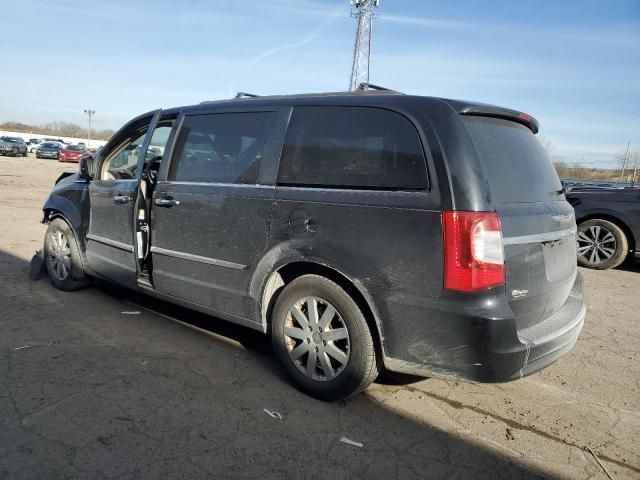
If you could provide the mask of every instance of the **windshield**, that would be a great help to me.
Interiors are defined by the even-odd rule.
[[[85,149],[83,146],[79,145],[71,145],[64,148],[67,150],[80,151],[84,151]]]
[[[44,143],[42,146],[42,148],[53,148],[58,149],[59,147],[59,145],[55,143]]]
[[[18,143],[18,140],[16,138],[8,137],[2,137],[2,140],[6,142],[14,143]]]

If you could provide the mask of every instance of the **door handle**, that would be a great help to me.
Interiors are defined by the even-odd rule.
[[[155,199],[155,205],[168,208],[179,205],[181,203],[177,200],[175,200],[171,198],[166,197],[163,197]]]
[[[123,195],[117,195],[113,197],[114,203],[118,205],[125,204],[126,204],[132,201],[132,197],[131,196]]]

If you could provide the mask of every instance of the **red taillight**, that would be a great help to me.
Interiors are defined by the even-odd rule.
[[[505,273],[501,226],[499,218],[495,212],[489,212],[444,211],[442,215],[444,246],[444,289],[466,292],[473,292],[505,284]]]

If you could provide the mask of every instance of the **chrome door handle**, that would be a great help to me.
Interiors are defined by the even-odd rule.
[[[118,205],[125,204],[126,204],[132,201],[132,197],[124,195],[117,195],[113,197],[114,203]]]
[[[155,199],[155,205],[168,208],[179,205],[181,203],[177,200],[173,200],[175,199],[164,197],[159,198]]]

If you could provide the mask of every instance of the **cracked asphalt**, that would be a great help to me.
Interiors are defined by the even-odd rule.
[[[46,280],[29,281],[29,258],[42,244],[41,206],[58,173],[76,168],[45,159],[0,157],[0,188],[3,198],[0,214],[0,479],[315,478],[403,478],[547,478],[608,479],[606,471],[615,479],[640,479],[640,264],[634,263],[610,272],[583,271],[589,315],[577,345],[565,358],[542,372],[514,383],[495,385],[471,384],[449,380],[386,376],[362,394],[346,402],[324,403],[308,398],[290,386],[270,350],[269,340],[258,333],[101,283],[81,292],[66,293],[55,290]],[[339,442],[341,436],[365,444],[360,448]],[[282,419],[272,418],[264,409],[281,413]]]

